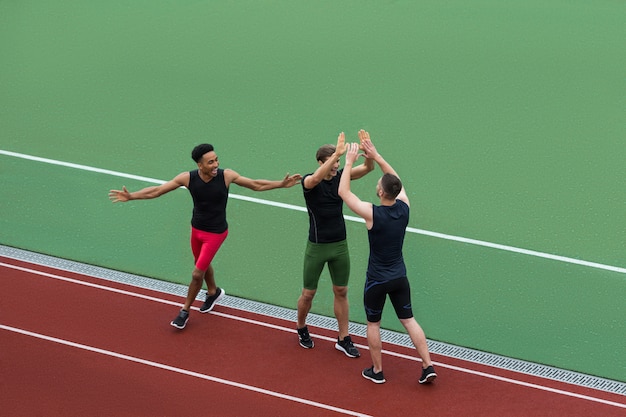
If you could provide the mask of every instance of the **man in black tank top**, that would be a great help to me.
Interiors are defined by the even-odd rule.
[[[413,316],[411,305],[411,294],[402,252],[405,233],[409,218],[409,199],[396,172],[380,155],[370,140],[367,132],[360,130],[359,135],[365,156],[374,160],[380,167],[384,174],[377,184],[376,191],[380,201],[379,206],[360,200],[350,189],[349,174],[355,161],[359,156],[359,145],[355,143],[349,145],[346,157],[344,172],[339,185],[339,194],[349,208],[364,219],[368,233],[370,251],[364,293],[364,303],[367,319],[367,339],[373,366],[362,370],[362,376],[376,383],[382,383],[386,381],[383,375],[382,364],[382,343],[380,333],[380,325],[383,308],[388,295],[400,321],[408,333],[422,361],[422,372],[418,382],[422,384],[432,382],[437,376],[433,368],[424,331]]]
[[[181,187],[188,188],[193,200],[193,210],[191,222],[191,245],[195,264],[185,303],[177,316],[170,324],[176,328],[183,329],[187,323],[191,306],[201,289],[204,281],[206,282],[207,290],[205,302],[200,308],[200,312],[205,313],[212,310],[216,302],[225,295],[224,290],[216,286],[213,267],[210,263],[228,234],[228,225],[226,219],[226,209],[230,183],[258,191],[292,187],[301,180],[301,174],[287,175],[281,180],[273,181],[261,179],[254,180],[240,175],[232,169],[220,169],[217,155],[211,144],[200,144],[193,149],[191,155],[197,165],[197,169],[180,173],[171,180],[161,185],[148,187],[132,193],[127,190],[125,186],[120,190],[111,190],[108,197],[114,202],[126,202],[131,200],[150,199],[156,198]]]

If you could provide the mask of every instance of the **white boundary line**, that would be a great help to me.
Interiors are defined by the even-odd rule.
[[[537,384],[530,383],[510,378],[503,377],[439,362],[434,362],[437,366],[490,379],[553,393],[626,409],[626,404],[611,401],[558,389],[552,388]],[[129,291],[110,287],[104,285],[81,281],[76,279],[70,278],[22,267],[12,265],[0,262],[0,267],[4,267],[76,284],[125,295],[165,304],[179,306],[180,303]],[[284,327],[220,312],[213,311],[209,314],[214,314],[219,316],[277,330],[295,333],[294,329]],[[387,350],[383,350],[384,354],[418,362],[418,358]],[[334,341],[336,339],[320,335],[316,335],[318,338],[329,341]],[[202,376],[206,379],[217,380],[217,378],[206,376]],[[368,347],[363,345],[357,344],[361,349],[368,349]],[[127,357],[137,362],[142,360],[137,358]],[[63,344],[71,345],[72,341]],[[238,384],[229,381],[230,385]],[[0,324],[0,328],[8,327]],[[46,339],[55,339],[50,337],[45,336]],[[164,370],[167,365],[161,365]],[[199,309],[196,307],[191,307],[195,310]],[[363,414],[350,414],[361,416]],[[99,353],[108,352],[107,350]],[[276,396],[283,395],[278,393]],[[195,376],[203,374],[196,374]]]
[[[108,356],[165,370],[214,382],[225,385],[274,397],[311,406],[328,410],[347,415],[359,417],[372,417],[372,416],[305,399],[273,391],[212,376],[175,367],[152,361],[131,356],[82,344],[37,333],[13,327],[0,324],[0,329],[63,345],[101,354]]]
[[[593,268],[626,274],[626,268],[598,263],[557,255],[500,244],[474,239],[445,234],[416,228],[408,227],[407,232],[463,243],[531,256]],[[0,154],[23,159],[103,174],[158,184],[163,184],[165,181],[157,179],[77,164],[8,151],[0,149]],[[229,197],[259,204],[305,212],[308,210],[304,207],[230,193]],[[357,217],[344,215],[346,220],[364,223],[363,219]]]

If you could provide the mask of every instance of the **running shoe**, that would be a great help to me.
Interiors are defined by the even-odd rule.
[[[189,319],[189,312],[185,310],[181,309],[178,315],[170,324],[175,327],[179,329],[184,329]]]
[[[309,334],[308,327],[305,325],[303,328],[297,329],[298,334],[299,338],[299,344],[304,348],[305,348],[309,349],[314,347],[314,343]]]
[[[350,336],[346,336],[343,340],[338,340],[335,345],[336,349],[342,352],[347,356],[352,358],[356,358],[360,356],[360,353],[353,343]]]
[[[214,307],[217,302],[222,299],[225,294],[224,290],[218,287],[216,290],[215,294],[211,295],[207,293],[206,298],[204,304],[200,307],[199,311],[202,313],[206,313],[211,311]]]
[[[420,384],[424,384],[431,383],[437,376],[433,367],[434,366],[427,366],[429,367],[423,369],[422,375],[419,381]]]
[[[385,377],[384,379],[383,371],[381,371],[377,373],[374,372],[374,368],[372,365],[372,367],[364,369],[362,372],[362,376],[367,379],[368,379],[377,384],[381,384],[386,382]]]

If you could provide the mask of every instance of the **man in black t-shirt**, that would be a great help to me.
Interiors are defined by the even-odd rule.
[[[339,183],[343,170],[339,169],[339,158],[345,153],[345,135],[342,131],[338,138],[337,145],[324,145],[317,150],[316,158],[319,166],[314,173],[305,175],[302,180],[302,187],[309,217],[309,230],[303,265],[303,289],[297,303],[297,329],[300,345],[305,348],[313,348],[314,344],[305,321],[311,308],[322,270],[327,264],[331,278],[334,297],[334,311],[338,324],[339,333],[335,348],[350,357],[359,357],[360,353],[353,343],[349,334],[349,305],[347,295],[350,270],[350,260],[346,236],[346,229],[343,214],[343,202],[338,194]],[[351,179],[361,178],[373,169],[373,162],[367,158],[365,163],[352,169]]]

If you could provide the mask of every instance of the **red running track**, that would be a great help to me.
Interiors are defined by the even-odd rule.
[[[168,325],[182,302],[180,297],[0,257],[0,408],[2,416],[172,416],[195,415],[228,417],[243,416],[406,416],[427,415],[450,416],[626,416],[626,402],[624,396],[530,376],[433,354],[439,378],[431,385],[418,385],[417,380],[421,366],[412,349],[385,344],[384,366],[387,383],[378,385],[361,378],[360,371],[370,365],[365,339],[353,336],[362,353],[359,359],[351,359],[334,349],[334,332],[324,329],[310,328],[317,347],[307,351],[298,345],[293,323],[218,305],[213,312],[203,315],[194,310],[186,329],[179,331]]]

